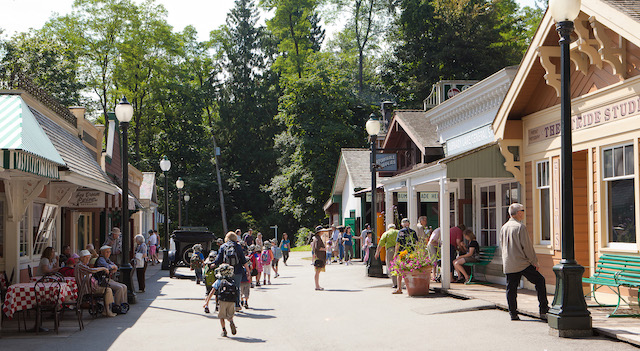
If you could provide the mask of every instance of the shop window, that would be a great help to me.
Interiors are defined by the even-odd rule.
[[[28,217],[29,209],[27,209],[24,214],[20,222],[20,234],[19,232],[20,238],[19,247],[20,257],[24,257],[28,254],[29,234],[28,236],[29,231],[28,224]]]
[[[51,204],[47,204],[42,207],[41,214],[38,218],[38,226],[36,230],[36,235],[34,236],[33,247],[33,257],[39,257],[44,249],[45,248],[50,245],[53,231],[54,231],[57,207],[57,206]],[[34,206],[34,222],[36,219],[37,212]]]
[[[501,185],[502,195],[502,215],[503,213],[502,222],[503,224],[507,222],[510,218],[509,211],[509,206],[514,203],[520,203],[520,186],[518,182],[512,182]]]
[[[549,162],[547,159],[546,161],[538,162],[536,172],[537,177],[536,186],[539,204],[539,212],[540,216],[539,220],[540,230],[540,244],[546,245],[550,245],[551,241],[551,210],[550,187],[550,171]]]
[[[481,187],[480,192],[480,197],[481,201],[480,206],[480,237],[482,245],[493,246],[497,245],[497,241],[496,234],[497,236],[496,205],[496,185],[490,185],[492,186]]]
[[[608,241],[610,247],[623,247],[636,243],[635,212],[634,158],[634,154],[633,145],[622,145],[603,150],[603,179],[605,183],[606,198]]]
[[[3,258],[4,240],[4,231],[5,233],[4,226],[5,221],[4,208],[4,200],[0,199],[0,258]]]

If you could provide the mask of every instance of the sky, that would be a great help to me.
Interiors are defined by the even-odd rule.
[[[208,39],[210,31],[217,28],[225,22],[227,12],[233,7],[234,0],[156,0],[157,3],[163,4],[168,12],[167,22],[173,26],[175,31],[181,31],[186,25],[193,25],[198,32],[198,40],[203,41]],[[41,28],[46,21],[55,13],[64,14],[71,12],[73,0],[0,0],[0,28],[5,30],[4,35],[11,35],[17,32],[23,32],[31,28]],[[340,23],[335,24],[324,24],[327,31],[327,38],[340,29]],[[522,6],[533,6],[536,0],[515,0]],[[138,0],[134,2],[143,2]]]

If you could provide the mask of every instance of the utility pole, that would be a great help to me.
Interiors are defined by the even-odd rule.
[[[221,178],[218,161],[218,157],[220,156],[220,153],[216,143],[215,135],[212,133],[212,138],[214,149],[214,163],[216,170],[217,178],[220,203],[221,213],[223,228],[223,237],[228,232],[228,228],[226,218],[226,213],[225,208],[223,191]]]

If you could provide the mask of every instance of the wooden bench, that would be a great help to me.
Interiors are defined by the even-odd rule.
[[[594,273],[591,277],[582,279],[583,283],[591,284],[591,292],[584,297],[591,296],[598,305],[592,306],[609,307],[615,307],[614,311],[607,317],[617,317],[640,316],[640,314],[616,314],[622,302],[630,304],[620,293],[620,287],[636,288],[640,288],[640,257],[636,256],[632,256],[611,254],[603,254],[599,259],[596,265],[596,269]],[[595,292],[602,287],[607,287],[618,296],[617,304],[604,304],[599,302],[596,297]],[[638,292],[638,301],[640,305],[640,289]]]
[[[471,272],[468,284],[474,284],[479,283],[474,281],[474,276],[476,272],[476,267],[481,266],[486,266],[492,261],[498,246],[482,246],[479,250],[478,262],[467,262],[462,265],[471,267]],[[484,273],[482,274],[485,275],[485,282],[486,280],[486,274]]]

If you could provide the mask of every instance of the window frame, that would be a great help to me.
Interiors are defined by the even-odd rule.
[[[620,180],[627,180],[632,179],[634,182],[634,189],[633,194],[634,202],[634,206],[638,205],[637,191],[636,187],[637,185],[635,172],[637,167],[636,161],[638,157],[636,143],[633,141],[625,141],[625,142],[607,146],[601,148],[600,152],[601,162],[600,169],[601,175],[603,207],[603,221],[602,225],[604,238],[603,242],[606,248],[617,250],[628,250],[637,251],[638,247],[637,212],[637,207],[634,211],[634,219],[636,227],[636,241],[631,243],[619,242],[614,242],[610,241],[611,235],[610,221],[609,182]],[[625,164],[625,148],[629,146],[633,148],[633,173],[620,176],[605,177],[605,152],[608,150],[614,150],[622,147],[623,151],[622,153],[623,157],[622,163]],[[613,172],[615,175],[615,158],[612,154],[612,166]]]
[[[538,229],[536,237],[538,241],[539,245],[548,246],[552,245],[553,229],[553,208],[551,192],[552,177],[551,174],[551,163],[549,159],[545,159],[536,162],[535,174],[536,180],[536,193],[537,201],[536,205],[538,214],[536,220]],[[547,203],[549,215],[549,223],[548,227],[549,233],[549,240],[543,239],[543,200],[542,191],[548,190],[548,203]],[[541,164],[546,164],[546,184],[541,184],[540,167]]]

